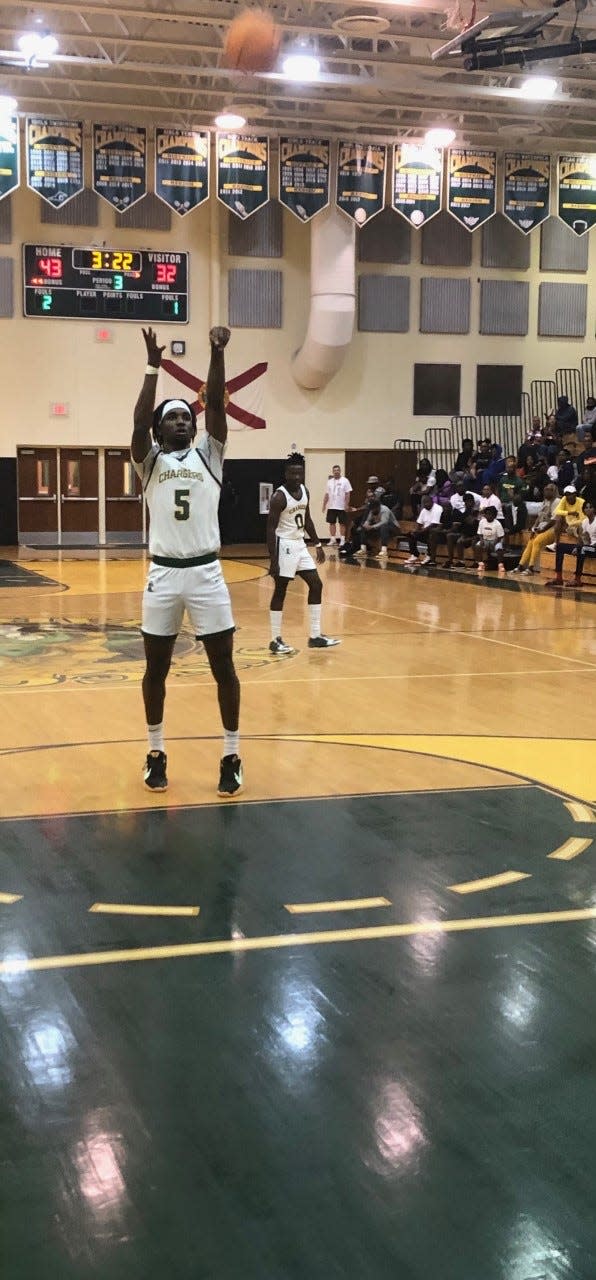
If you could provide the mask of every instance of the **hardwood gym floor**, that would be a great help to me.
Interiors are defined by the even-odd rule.
[[[327,561],[323,629],[342,637],[342,646],[323,653],[306,649],[303,584],[291,589],[283,630],[297,654],[277,659],[267,653],[269,584],[263,561],[226,561],[238,626],[237,657],[242,684],[245,793],[233,804],[215,798],[220,742],[213,683],[190,632],[180,638],[165,709],[170,781],[168,796],[152,796],[141,783],[144,742],[138,621],[145,563],[140,559],[24,557],[0,560],[1,819],[0,826],[0,1259],[2,1280],[153,1280],[164,1273],[178,1280],[595,1280],[596,1061],[591,1021],[596,955],[594,683],[596,640],[591,595],[580,596]]]

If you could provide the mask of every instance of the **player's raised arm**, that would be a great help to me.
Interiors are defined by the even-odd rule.
[[[227,423],[225,411],[225,371],[224,350],[230,338],[230,330],[226,327],[220,326],[211,329],[209,336],[211,345],[211,355],[205,390],[205,413],[206,429],[209,435],[224,445],[227,439]]]
[[[152,444],[151,428],[156,394],[157,379],[165,346],[159,346],[155,332],[150,328],[142,330],[146,347],[147,363],[144,379],[134,411],[134,424],[131,442],[131,452],[133,460],[139,463],[143,461],[150,451]]]
[[[304,519],[304,526],[307,536],[314,545],[316,552],[316,557],[317,563],[321,564],[325,562],[325,554],[316,531],[310,512],[310,501],[308,501]],[[308,500],[310,496],[307,491]]]

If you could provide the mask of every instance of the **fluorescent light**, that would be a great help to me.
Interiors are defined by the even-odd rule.
[[[284,59],[282,65],[283,74],[289,79],[299,81],[312,81],[318,77],[320,69],[320,60],[313,54],[305,52],[296,52],[287,55]]]
[[[543,100],[551,98],[558,88],[558,83],[556,79],[550,77],[538,76],[533,76],[528,78],[522,83],[520,92],[523,97],[533,100]]]
[[[215,117],[215,124],[219,130],[237,130],[243,128],[247,122],[244,116],[235,113],[231,111],[224,111]]]
[[[425,144],[430,147],[443,148],[450,146],[455,139],[456,135],[455,131],[448,127],[437,127],[428,129],[424,136]]]
[[[47,33],[27,32],[18,39],[17,43],[19,50],[29,63],[49,60],[58,50],[58,41],[54,35]]]

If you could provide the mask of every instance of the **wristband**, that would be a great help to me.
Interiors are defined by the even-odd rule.
[[[149,363],[146,367],[146,374],[152,376],[157,376],[160,371],[159,367],[151,366]]]
[[[323,545],[319,542],[314,544],[314,549],[317,549],[321,547]]]

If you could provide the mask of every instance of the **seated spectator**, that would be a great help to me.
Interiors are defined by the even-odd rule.
[[[489,484],[485,484],[482,489],[480,496],[476,503],[479,513],[482,515],[488,506],[495,506],[498,519],[502,519],[503,515],[502,503],[496,492],[495,487]]]
[[[539,572],[537,567],[541,550],[553,540],[554,534],[556,511],[560,501],[556,485],[549,481],[545,486],[543,502],[531,525],[530,532],[530,538],[522,553],[518,566],[511,571],[513,574],[522,573],[525,577]]]
[[[582,422],[577,427],[576,434],[578,441],[583,441],[588,433],[592,440],[592,434],[596,425],[596,399],[592,396],[587,396]]]
[[[497,518],[497,512],[495,506],[488,506],[480,518],[478,525],[478,536],[473,548],[474,560],[477,566],[484,565],[490,554],[498,555],[503,551],[505,532],[502,524]]]
[[[528,512],[526,504],[523,498],[522,490],[518,490],[514,492],[511,504],[507,505],[504,510],[505,514],[504,522],[505,528],[508,534],[518,534],[526,530],[528,521]]]
[[[533,418],[532,427],[528,433],[526,439],[521,445],[518,450],[517,458],[519,466],[527,470],[528,462],[529,457],[535,458],[537,449],[543,443],[543,434],[539,418]]]
[[[429,459],[423,458],[420,462],[416,475],[416,479],[410,490],[412,518],[416,519],[420,510],[423,496],[434,491],[436,482],[436,477],[431,463]]]
[[[372,501],[369,511],[361,526],[360,532],[361,538],[364,542],[366,551],[371,554],[376,551],[380,542],[379,556],[383,557],[387,556],[387,547],[389,539],[400,532],[400,526],[390,509],[377,498]],[[355,552],[363,550],[362,541],[358,549],[354,548]]]
[[[517,475],[516,458],[511,455],[506,458],[505,470],[499,481],[498,493],[503,504],[511,503],[514,492],[523,490],[524,485],[522,479]]]
[[[422,505],[416,523],[415,529],[409,536],[410,556],[406,562],[407,566],[412,567],[418,563],[424,565],[436,560],[436,548],[439,538],[442,509],[438,503],[436,503],[432,494],[425,494],[422,498]],[[419,559],[418,552],[418,541],[426,544],[430,553]]]
[[[555,414],[555,433],[562,439],[567,436],[574,434],[578,423],[578,416],[576,408],[570,403],[566,395],[560,395],[558,398],[557,407]]]
[[[436,474],[435,499],[442,507],[449,505],[454,487],[447,473],[444,469],[437,469]]]
[[[568,530],[572,532],[581,525],[585,503],[583,498],[578,496],[575,485],[567,485],[558,503],[555,514],[554,542],[558,542]]]
[[[466,491],[466,486],[464,480],[458,480],[454,486],[454,491],[449,499],[449,503],[453,510],[463,512],[465,505],[464,498]]]
[[[485,467],[480,478],[482,485],[487,484],[498,483],[502,474],[504,473],[506,465],[502,455],[503,451],[501,445],[493,444],[490,450],[490,460],[488,466]]]
[[[466,438],[462,440],[462,447],[456,459],[453,470],[456,473],[465,473],[469,472],[472,464],[474,450],[472,438]]]
[[[542,444],[539,448],[541,453],[545,456],[548,464],[551,465],[555,461],[560,445],[555,429],[555,419],[553,414],[547,418]]]
[[[573,485],[575,480],[575,468],[569,449],[564,449],[559,451],[557,456],[556,467],[549,467],[548,472],[549,478],[555,480],[559,493],[562,495],[567,485]]]
[[[548,480],[546,459],[528,455],[526,462],[525,474],[522,476],[523,484],[522,492],[525,502],[542,502],[544,487]]]
[[[576,568],[573,586],[582,586],[582,576],[586,558],[596,556],[596,510],[592,502],[584,505],[584,517],[579,525],[570,530],[560,538],[557,544],[556,555],[556,575],[554,579],[546,583],[547,586],[563,586],[563,562],[565,554],[572,554],[576,556]]]
[[[448,557],[446,564],[446,568],[463,565],[465,549],[474,545],[478,530],[478,519],[476,514],[474,494],[467,492],[464,496],[464,507],[463,511],[454,508],[451,520],[451,526],[446,536]]]
[[[474,465],[477,478],[481,479],[482,473],[486,467],[488,467],[491,461],[491,440],[487,437],[478,442],[477,450],[471,459]]]
[[[596,448],[593,443],[593,435],[591,430],[586,429],[583,439],[584,449],[575,457],[575,464],[579,478],[583,481],[585,471],[586,463],[596,459]]]

